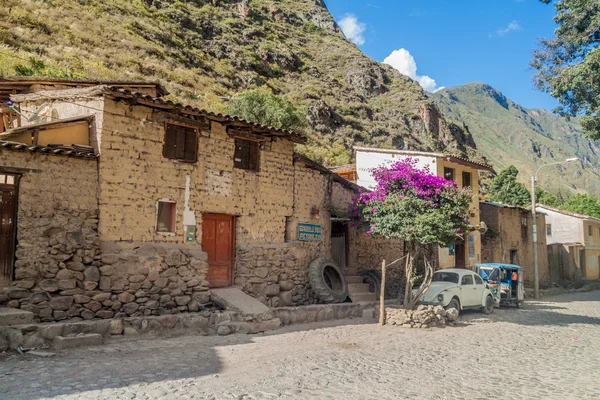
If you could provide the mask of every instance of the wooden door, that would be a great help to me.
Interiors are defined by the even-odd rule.
[[[202,225],[202,245],[203,249],[208,255],[208,262],[209,266],[208,270],[207,279],[209,283],[209,287],[214,288],[231,286],[233,282],[234,249],[235,241],[235,217],[230,215],[218,214],[204,214]]]
[[[6,285],[11,282],[13,273],[14,255],[16,240],[17,195],[18,176],[4,174],[0,171],[0,285]]]
[[[345,271],[347,264],[347,241],[346,234],[347,228],[345,224],[337,222],[332,222],[331,235],[332,258],[341,269]]]

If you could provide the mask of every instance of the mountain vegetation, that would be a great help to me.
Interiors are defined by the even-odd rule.
[[[307,123],[304,129],[310,140],[300,151],[328,165],[350,161],[354,144],[394,148],[440,151],[481,159],[470,134],[459,125],[446,120],[432,100],[417,83],[388,66],[370,59],[346,39],[322,0],[113,0],[101,1],[79,0],[0,0],[0,75],[35,75],[142,80],[160,80],[171,93],[170,99],[218,112],[227,112],[230,100],[241,91],[258,90],[284,96],[298,107]]]
[[[542,169],[538,176],[538,182],[547,191],[564,199],[575,193],[585,191],[595,195],[600,195],[600,142],[589,140],[582,130],[578,120],[574,118],[569,121],[542,109],[529,109],[514,102],[492,87],[483,83],[471,83],[461,86],[443,89],[432,95],[447,119],[463,124],[473,137],[479,150],[498,171],[513,165],[519,170],[518,181],[526,185],[530,182],[530,178],[540,166],[548,163],[564,161],[568,158],[578,157],[581,161]]]

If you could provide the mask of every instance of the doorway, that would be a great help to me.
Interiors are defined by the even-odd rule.
[[[12,282],[16,240],[17,201],[18,187],[18,176],[0,172],[0,286],[8,285]]]
[[[347,261],[347,224],[341,222],[337,222],[333,221],[331,227],[331,235],[332,257],[333,261],[339,266],[342,271],[346,271]]]
[[[466,268],[465,246],[464,241],[462,242],[457,242],[455,245],[455,268]]]
[[[519,264],[518,250],[513,249],[511,250],[510,251],[510,264],[516,265],[520,265]]]
[[[235,239],[235,217],[231,215],[219,214],[204,214],[202,218],[202,245],[203,249],[208,255],[208,268],[207,279],[211,288],[227,287],[233,285],[233,274]]]

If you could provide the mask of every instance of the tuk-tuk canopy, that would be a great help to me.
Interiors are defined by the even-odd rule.
[[[523,270],[523,268],[517,265],[512,264],[496,263],[479,263],[475,264],[475,267],[490,267],[494,268],[494,267],[498,268],[502,268],[508,270]]]

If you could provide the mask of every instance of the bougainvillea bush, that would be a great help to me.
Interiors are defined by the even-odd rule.
[[[373,170],[373,175],[377,185],[374,191],[361,193],[355,200],[349,211],[357,223],[364,226],[368,235],[381,235],[387,238],[400,238],[414,250],[415,243],[426,245],[435,244],[445,247],[459,240],[463,240],[465,235],[470,229],[468,218],[468,210],[471,199],[471,192],[467,189],[459,189],[455,182],[434,175],[428,168],[418,169],[416,160],[408,158]],[[413,308],[430,285],[434,268],[426,258],[422,276],[418,276],[414,264],[414,256],[410,250],[406,256],[404,303],[405,308]],[[414,283],[420,279],[422,283],[414,294],[412,288]]]
[[[377,185],[374,191],[361,193],[355,200],[350,212],[360,224],[365,226],[368,235],[378,234],[388,238],[399,238],[405,241],[423,244],[438,244],[444,247],[462,238],[469,229],[468,210],[471,199],[471,192],[467,189],[459,189],[455,182],[432,174],[428,167],[417,169],[415,160],[408,158],[373,170],[373,175]]]

